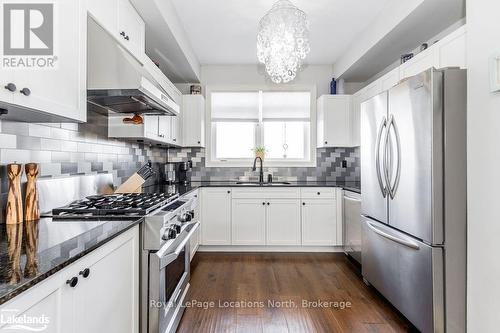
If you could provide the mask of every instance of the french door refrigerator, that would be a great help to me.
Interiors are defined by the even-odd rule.
[[[364,279],[379,291],[411,322],[422,332],[465,332],[466,240],[466,71],[458,69],[430,70],[404,80],[390,90],[363,102],[361,110],[361,173],[362,193],[362,272]]]

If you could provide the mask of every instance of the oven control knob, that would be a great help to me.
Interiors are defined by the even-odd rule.
[[[178,219],[180,221],[178,222],[184,223],[189,221],[193,218],[187,213],[183,213],[185,214],[180,215]]]
[[[168,228],[165,232],[162,237],[162,241],[163,240],[167,241],[165,240],[175,239],[177,235],[176,229]]]
[[[178,235],[181,231],[181,225],[175,224],[174,223],[173,227],[175,230]]]

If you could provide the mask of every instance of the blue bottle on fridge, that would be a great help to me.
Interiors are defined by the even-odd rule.
[[[337,84],[335,78],[332,78],[332,80],[330,84],[330,94],[334,95],[337,94]]]

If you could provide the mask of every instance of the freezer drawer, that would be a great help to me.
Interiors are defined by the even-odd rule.
[[[431,247],[392,228],[367,218],[363,217],[362,231],[363,235],[362,250],[362,273],[365,279],[387,298],[400,312],[422,332],[444,332],[444,298],[443,283],[444,279],[443,266],[443,249],[438,247]]]

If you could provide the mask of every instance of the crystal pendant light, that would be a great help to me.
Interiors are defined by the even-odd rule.
[[[310,50],[309,41],[309,23],[307,19],[307,15],[301,10],[296,7],[288,0],[278,0],[259,22],[257,38],[257,54],[259,62],[265,64],[266,71],[274,83],[286,83],[293,80]]]

